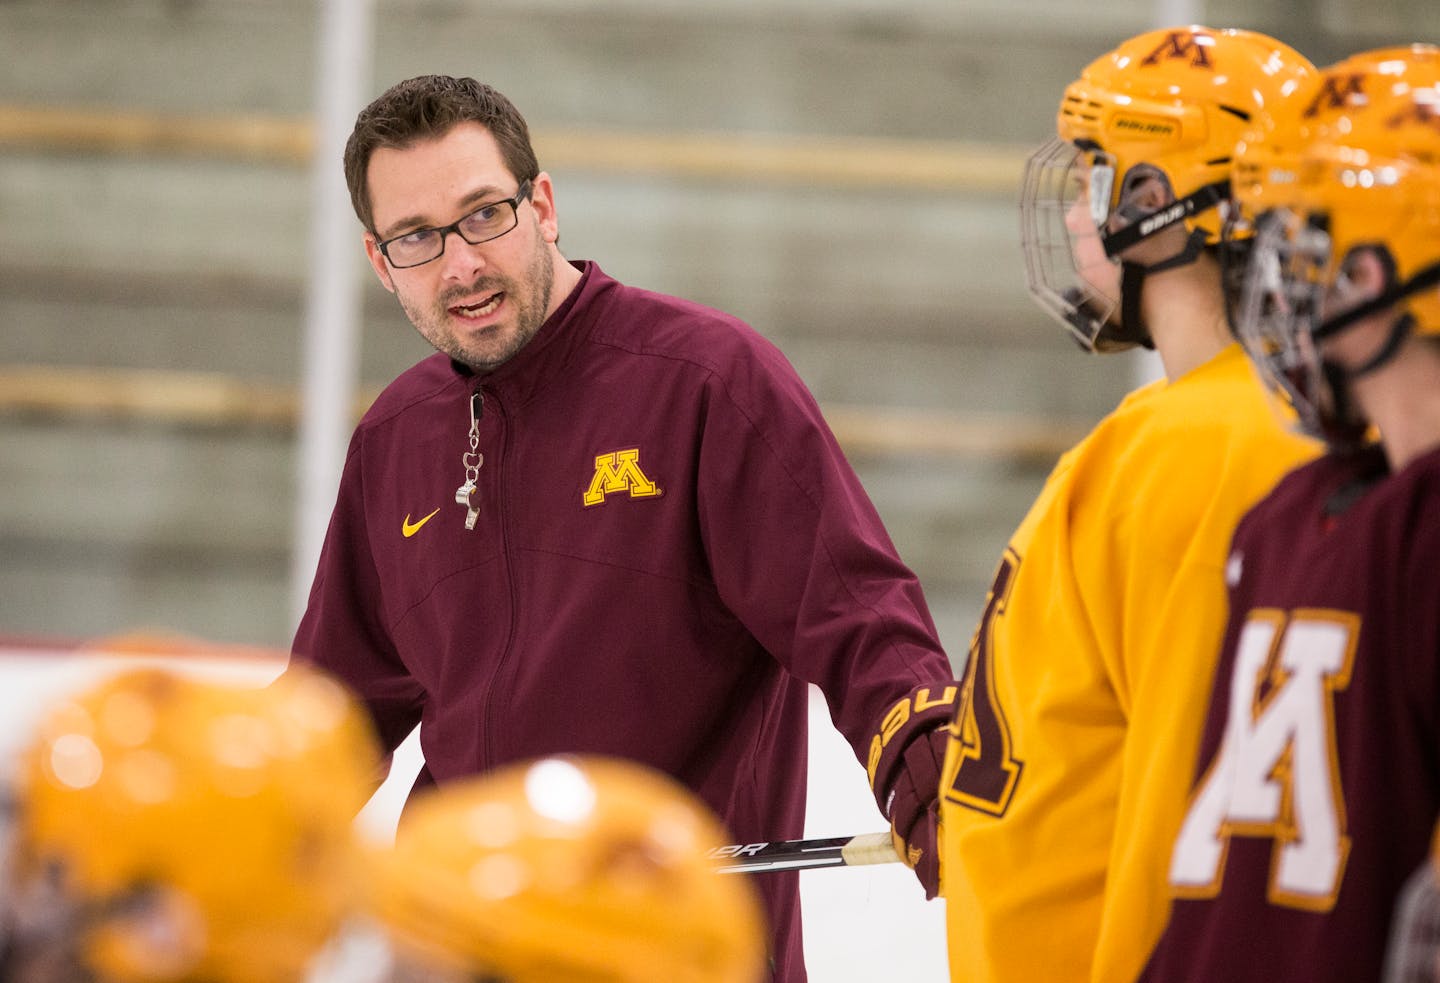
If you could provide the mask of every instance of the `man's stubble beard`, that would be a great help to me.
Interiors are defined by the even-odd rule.
[[[534,337],[546,320],[555,277],[552,255],[548,244],[540,234],[537,222],[535,251],[521,281],[517,282],[509,278],[481,277],[472,284],[443,291],[429,307],[403,295],[397,286],[396,295],[404,311],[421,335],[437,350],[478,373],[487,373],[501,366],[516,354]],[[513,330],[500,336],[485,335],[475,343],[467,344],[453,332],[448,308],[450,303],[464,296],[495,292],[504,291]]]

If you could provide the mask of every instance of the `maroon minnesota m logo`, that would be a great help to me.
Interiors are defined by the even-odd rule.
[[[1406,108],[1396,113],[1385,122],[1388,129],[1396,129],[1408,125],[1427,126],[1440,133],[1440,105],[1433,103],[1414,100]]]
[[[1364,85],[1365,76],[1361,73],[1331,74],[1324,77],[1322,87],[1303,112],[1303,118],[1313,118],[1323,111],[1334,111],[1350,106],[1364,105],[1367,101]]]
[[[1189,58],[1191,67],[1213,68],[1205,46],[1198,43],[1194,32],[1182,31],[1172,31],[1167,33],[1165,39],[1141,61],[1141,65],[1149,66],[1158,64],[1162,61]]]

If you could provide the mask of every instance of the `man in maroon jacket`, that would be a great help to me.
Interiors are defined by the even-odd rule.
[[[742,843],[803,836],[808,682],[825,692],[833,721],[869,771],[874,794],[930,897],[936,893],[935,797],[954,683],[918,582],[901,560],[812,397],[781,353],[746,325],[716,310],[622,285],[588,262],[570,264],[560,252],[552,178],[538,167],[523,118],[502,94],[471,79],[429,76],[398,83],[361,113],[344,155],[347,178],[374,272],[437,352],[404,373],[379,396],[353,435],[333,516],[294,652],[347,680],[368,705],[390,750],[418,724],[425,763],[417,788],[546,753],[583,752],[627,757],[673,775],[699,794]],[[796,874],[760,877],[771,920],[774,979],[804,981]]]

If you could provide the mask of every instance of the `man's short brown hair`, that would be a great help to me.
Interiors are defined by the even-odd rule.
[[[525,119],[508,99],[494,88],[471,78],[429,75],[408,79],[391,87],[359,113],[344,152],[344,171],[354,211],[366,230],[375,231],[367,180],[368,163],[377,148],[404,149],[420,141],[440,138],[459,123],[477,122],[495,137],[507,168],[518,181],[532,179],[540,173]]]

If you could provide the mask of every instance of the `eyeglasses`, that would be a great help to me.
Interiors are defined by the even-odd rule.
[[[511,198],[485,204],[451,224],[440,228],[422,228],[378,243],[378,248],[393,268],[403,269],[422,265],[442,256],[449,233],[454,232],[472,246],[506,235],[518,225],[518,204],[531,196],[532,182],[528,179],[519,186],[516,194]]]

